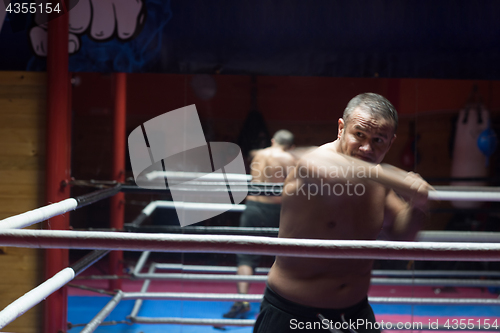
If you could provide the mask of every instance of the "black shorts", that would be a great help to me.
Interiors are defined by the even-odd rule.
[[[246,203],[246,207],[241,216],[240,221],[240,227],[270,227],[279,228],[281,205],[279,204],[260,203],[255,201],[247,200]],[[247,265],[255,269],[259,264],[261,255],[237,254],[237,262],[238,266],[243,265]]]
[[[253,332],[258,333],[293,332],[301,331],[310,332],[331,332],[328,327],[332,327],[338,331],[347,333],[351,332],[349,329],[359,332],[381,333],[375,321],[375,317],[371,307],[368,302],[367,298],[356,304],[350,307],[342,309],[327,309],[307,307],[287,300],[279,295],[267,285],[264,295],[259,314],[256,321]],[[318,318],[318,313],[322,315],[325,319]]]

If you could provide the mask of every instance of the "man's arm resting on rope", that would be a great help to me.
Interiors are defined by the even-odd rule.
[[[348,170],[355,170],[354,174],[379,183],[386,187],[388,191],[384,213],[384,232],[391,240],[412,240],[421,228],[426,215],[428,192],[434,189],[417,174],[405,171],[389,165],[377,165],[337,153],[332,153],[327,150],[319,149],[303,157],[299,163],[299,167],[307,167],[313,178],[328,178],[329,172],[344,168],[345,174],[353,174]]]
[[[309,171],[308,175],[314,178],[331,178],[332,173],[342,178],[345,174],[347,178],[353,176],[359,181],[374,181],[394,191],[405,198],[412,201],[413,206],[424,207],[427,201],[428,192],[434,189],[417,174],[400,169],[390,165],[382,164],[375,164],[335,152],[327,148],[321,147],[304,156],[298,163],[298,168],[305,168]]]

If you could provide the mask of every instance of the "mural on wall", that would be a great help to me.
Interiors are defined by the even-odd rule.
[[[478,79],[500,79],[500,68],[497,64],[500,53],[500,26],[495,13],[500,12],[500,2],[492,0],[478,2],[450,0],[436,1],[405,1],[377,0],[371,1],[355,0],[347,2],[325,0],[311,1],[290,0],[285,4],[276,0],[260,0],[249,2],[218,0],[71,0],[69,48],[70,52],[70,71],[103,72],[149,72],[153,73],[275,75],[351,77]],[[3,25],[0,35],[0,70],[45,71],[45,25],[40,23],[39,13],[6,13],[0,5],[0,19]],[[31,2],[27,0],[3,0],[2,4]]]
[[[69,9],[69,35],[68,48],[70,56],[70,71],[77,72],[81,71],[100,72],[131,72],[143,70],[145,65],[150,62],[161,52],[163,28],[171,19],[170,1],[154,0],[105,0],[77,0]],[[47,13],[36,8],[34,15],[15,11],[13,6],[5,16],[5,20],[0,37],[0,45],[13,45],[5,49],[16,50],[17,57],[7,54],[0,56],[0,69],[12,70],[44,71],[46,67],[47,45]]]
[[[142,0],[110,1],[86,0],[79,0],[74,7],[69,7],[69,53],[74,54],[79,53],[81,46],[81,40],[82,36],[86,36],[91,40],[95,42],[103,42],[111,40],[115,38],[119,41],[125,42],[132,39],[137,36],[145,21],[145,7]],[[38,7],[35,11],[34,20],[35,25],[30,29],[29,34],[30,40],[34,53],[39,56],[43,57],[47,56],[47,12],[41,12]]]

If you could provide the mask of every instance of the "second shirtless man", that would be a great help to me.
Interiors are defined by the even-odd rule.
[[[380,164],[396,137],[397,113],[391,103],[381,95],[366,93],[357,96],[350,101],[338,123],[338,135],[335,141],[324,145],[304,156],[298,161],[296,169],[287,177],[283,191],[279,238],[297,238],[343,240],[375,240],[383,230],[386,236],[396,240],[412,240],[422,225],[428,192],[432,188],[418,175]],[[349,259],[325,259],[278,256],[270,271],[261,309],[254,328],[254,332],[295,332],[303,329],[309,332],[323,332],[336,331],[330,323],[338,323],[336,327],[345,332],[381,332],[376,327],[374,314],[367,300],[373,260]],[[350,169],[365,168],[365,173],[352,173]],[[359,318],[365,325],[348,326],[342,323],[360,323]],[[302,193],[301,188],[308,190],[315,189],[315,193]]]
[[[255,151],[251,164],[251,168],[252,182],[259,183],[283,183],[289,172],[294,167],[296,160],[294,156],[288,152],[293,146],[294,136],[289,130],[279,130],[273,136],[271,140],[271,147]],[[240,227],[271,227],[278,228],[280,220],[281,202],[281,196],[248,196],[246,199],[246,209],[242,214],[240,220]],[[237,275],[252,275],[260,260],[261,256],[257,255],[237,254],[237,261],[238,264]],[[229,311],[223,315],[226,318],[242,318],[250,309],[250,304],[247,302],[235,302]],[[249,282],[237,282],[238,293],[247,295],[249,287]]]

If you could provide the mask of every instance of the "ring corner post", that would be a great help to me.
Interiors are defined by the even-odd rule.
[[[70,178],[71,155],[70,151],[71,123],[71,90],[69,68],[68,39],[69,33],[69,13],[65,10],[63,14],[49,19],[48,24],[47,69],[47,88],[46,139],[46,169],[45,173],[46,183],[46,202],[53,203],[69,198],[70,190],[67,185]],[[63,287],[55,292],[46,299],[44,306],[44,333],[64,332],[67,330],[67,288]],[[50,278],[69,265],[68,249],[45,249],[45,279]],[[47,225],[47,229],[58,230],[69,230],[69,213],[51,218]],[[63,0],[63,4],[68,8],[68,0]]]
[[[114,98],[114,117],[113,158],[113,173],[112,178],[118,182],[123,183],[125,179],[125,162],[126,140],[126,119],[127,73],[115,73],[113,78]],[[112,228],[116,230],[123,230],[124,224],[125,196],[123,192],[119,192],[111,198],[110,223]],[[109,265],[110,275],[122,275],[123,271],[123,251],[111,251],[109,255]],[[120,279],[109,280],[109,290],[121,290],[122,283]]]

